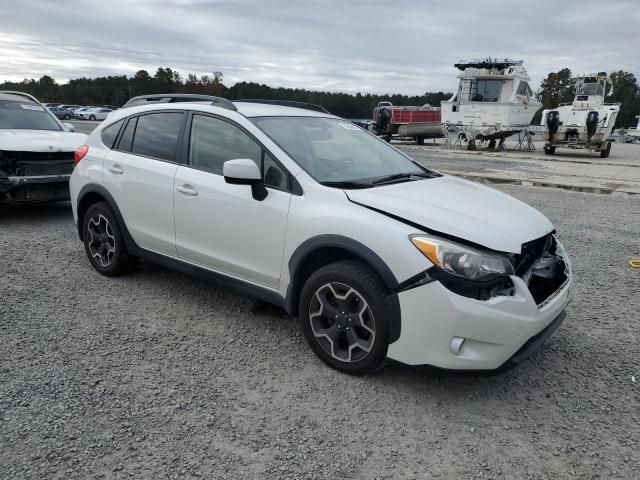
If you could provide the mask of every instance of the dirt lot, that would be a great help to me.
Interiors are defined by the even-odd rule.
[[[556,225],[574,262],[576,285],[567,320],[542,351],[515,370],[499,376],[439,376],[392,366],[373,376],[355,379],[328,369],[310,353],[295,322],[279,310],[224,289],[146,263],[133,275],[117,279],[103,278],[91,269],[77,237],[68,205],[26,207],[0,212],[0,475],[6,479],[165,478],[275,479],[470,478],[490,479],[640,478],[640,347],[638,331],[640,316],[640,271],[627,268],[628,258],[640,256],[640,199],[527,187],[500,187],[543,211]]]

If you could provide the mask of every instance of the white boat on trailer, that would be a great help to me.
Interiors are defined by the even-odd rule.
[[[593,74],[576,76],[576,95],[573,103],[563,104],[554,109],[547,109],[543,111],[541,123],[545,128],[543,135],[545,142],[545,154],[554,154],[557,147],[591,150],[600,153],[601,158],[607,158],[610,154],[611,142],[607,140],[611,133],[620,109],[620,103],[610,104],[605,103],[605,96],[610,83],[605,71]]]
[[[530,80],[522,61],[507,59],[489,58],[482,60],[464,61],[453,65],[460,70],[458,90],[450,100],[441,103],[443,133],[448,137],[455,136],[469,143],[467,148],[475,150],[475,142],[489,140],[489,148],[495,148],[495,142],[499,139],[501,147],[506,138],[527,128],[536,112],[542,105],[536,100],[529,85]]]

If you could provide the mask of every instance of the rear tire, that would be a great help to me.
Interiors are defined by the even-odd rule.
[[[334,369],[353,375],[362,375],[373,372],[381,367],[387,354],[390,331],[389,319],[399,314],[388,299],[390,294],[379,277],[368,265],[356,260],[350,260],[330,264],[319,269],[310,276],[303,287],[300,298],[298,316],[305,337],[311,348],[322,361]]]
[[[424,145],[424,138],[423,136],[419,136],[417,137],[416,138],[416,143],[419,145]]]
[[[554,146],[545,145],[544,148],[544,153],[547,155],[552,155],[555,153],[556,147]]]
[[[116,276],[125,274],[134,270],[139,259],[129,254],[126,247],[120,226],[112,210],[106,202],[99,202],[90,206],[87,210],[82,221],[83,240],[86,253],[93,267],[101,274],[107,276]]]
[[[603,158],[608,158],[610,155],[611,148],[612,146],[610,141],[606,142],[606,146],[600,150],[600,157]]]

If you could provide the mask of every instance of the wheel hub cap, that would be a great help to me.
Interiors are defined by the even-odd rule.
[[[315,293],[312,299],[309,311],[309,319],[313,333],[323,349],[334,358],[343,362],[354,362],[364,359],[370,352],[375,340],[375,328],[373,314],[368,304],[362,295],[355,289],[345,284],[334,282],[321,286]]]
[[[88,221],[87,232],[88,236],[87,240],[88,244],[88,248],[91,255],[100,266],[107,267],[112,263],[115,255],[115,237],[111,226],[107,218],[100,214],[96,214]]]

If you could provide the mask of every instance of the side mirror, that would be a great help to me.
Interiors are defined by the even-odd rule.
[[[264,200],[268,193],[263,183],[261,171],[255,162],[250,159],[235,159],[224,162],[223,167],[223,175],[227,183],[238,185],[251,185],[253,198],[260,201]]]
[[[70,132],[74,132],[76,131],[75,126],[71,123],[66,122],[62,125]]]

